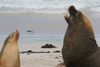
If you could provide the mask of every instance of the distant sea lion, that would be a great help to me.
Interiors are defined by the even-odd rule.
[[[17,29],[16,31],[9,35],[5,41],[3,47],[1,51],[0,58],[0,67],[20,67],[20,59],[19,54],[18,43],[19,33]]]
[[[66,15],[65,18],[66,22],[67,20],[68,26],[66,33],[64,37],[63,47],[62,49],[62,53],[64,61],[65,66],[68,67],[100,67],[100,49],[97,44],[96,42],[94,33],[91,22],[90,21],[81,11],[75,10],[77,9],[73,6],[70,6],[68,10],[69,10],[70,17]]]

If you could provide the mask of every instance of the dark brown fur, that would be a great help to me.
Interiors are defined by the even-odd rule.
[[[68,27],[65,35],[63,44],[62,53],[64,60],[64,64],[65,62],[66,67],[100,67],[100,63],[99,65],[100,59],[99,60],[100,56],[100,49],[97,44],[95,38],[95,36],[93,30],[92,25],[88,18],[81,12],[77,10],[76,10],[74,6],[70,6],[69,8],[70,18],[67,16],[65,16],[65,20],[67,21],[68,25]]]

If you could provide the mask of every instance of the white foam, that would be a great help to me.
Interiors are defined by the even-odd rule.
[[[77,9],[83,9],[94,10],[100,12],[100,0],[92,0],[94,1],[88,0],[1,0],[0,5],[0,13],[29,13],[27,12],[39,13],[54,14],[60,14],[65,13],[68,8],[70,5],[74,5]]]
[[[97,8],[91,8],[92,11],[95,11],[100,12],[100,7],[95,7]]]

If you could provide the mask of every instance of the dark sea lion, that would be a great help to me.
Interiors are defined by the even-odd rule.
[[[5,41],[3,47],[1,51],[0,58],[0,67],[20,67],[20,59],[19,54],[18,43],[19,33],[17,29],[16,31],[9,35]]]
[[[75,10],[77,9],[73,6],[70,6],[68,10],[69,10],[70,17],[66,15],[65,18],[66,22],[67,20],[68,26],[66,33],[64,37],[62,52],[63,57],[65,66],[68,67],[100,67],[100,49],[97,44],[96,42],[94,33],[91,22],[90,21],[81,11]]]

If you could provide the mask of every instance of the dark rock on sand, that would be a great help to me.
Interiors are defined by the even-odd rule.
[[[60,53],[60,51],[58,50],[56,51],[52,52],[54,53]]]
[[[29,52],[30,52],[30,53],[34,51],[30,50],[26,51]]]
[[[25,31],[27,32],[34,33],[33,31],[29,30]]]
[[[45,51],[37,52],[39,51],[35,52],[37,51],[27,50],[29,51],[23,51],[19,53],[25,54],[23,53],[28,53],[28,55],[31,53],[50,53],[50,51],[43,52]]]
[[[59,57],[55,57],[55,59],[59,59]]]
[[[43,48],[57,48],[51,44],[47,44],[43,46],[40,47]]]

